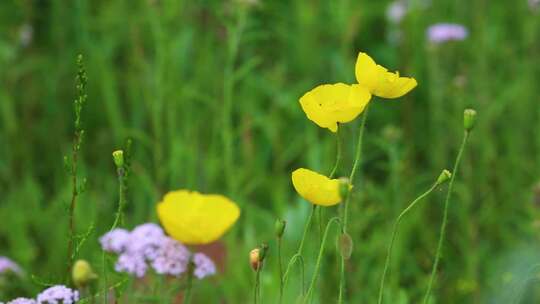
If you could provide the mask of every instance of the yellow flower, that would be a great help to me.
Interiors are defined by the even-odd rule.
[[[207,195],[199,193],[195,191],[181,190],[168,192],[157,206],[158,216],[164,228],[169,235],[175,239],[185,244],[206,244],[214,241],[218,239],[236,222],[240,215],[240,211],[237,205],[229,199],[221,195]]]
[[[318,86],[305,94],[300,99],[300,104],[307,117],[318,125],[323,128],[327,128],[333,132],[336,132],[338,127],[337,123],[344,123],[349,122],[356,118],[364,109],[372,96],[367,89],[359,85],[349,85],[342,83],[326,84]]]
[[[295,190],[305,199],[315,205],[328,206],[337,204],[341,202],[340,191],[340,181],[337,179],[331,179],[321,174],[304,168],[299,168],[292,173],[292,180]]]
[[[355,69],[356,78],[359,84],[366,87],[375,96],[386,98],[397,98],[402,96],[410,91],[418,85],[414,78],[404,77],[400,77],[398,72],[394,73],[390,72],[385,68],[375,63],[375,62],[370,56],[365,53],[360,52],[357,58]]]

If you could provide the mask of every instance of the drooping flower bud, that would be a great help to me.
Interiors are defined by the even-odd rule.
[[[445,169],[445,170],[442,171],[438,178],[436,182],[437,185],[440,185],[444,183],[450,179],[452,175],[451,172]]]
[[[275,233],[277,237],[277,238],[281,238],[285,230],[286,226],[286,222],[285,220],[277,219],[275,223]]]
[[[473,109],[467,109],[465,110],[464,111],[464,127],[466,131],[470,131],[474,128],[476,119],[476,111]]]
[[[97,276],[93,271],[90,265],[87,261],[83,260],[77,260],[74,264],[72,272],[72,277],[74,284],[78,287],[83,287],[87,285],[91,281],[97,278]]]
[[[123,150],[117,150],[112,153],[112,154],[115,165],[119,168],[124,166],[124,154]]]
[[[338,238],[338,249],[343,259],[347,260],[351,257],[353,249],[353,243],[352,239],[348,233],[344,232]]]
[[[260,249],[258,248],[254,248],[256,249],[251,250],[249,256],[250,264],[253,270],[256,271],[258,270],[261,264],[260,257]]]

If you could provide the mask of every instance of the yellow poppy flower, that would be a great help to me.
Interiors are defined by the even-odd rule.
[[[370,56],[365,53],[360,52],[357,58],[355,69],[356,78],[359,84],[366,87],[375,96],[386,98],[397,98],[403,96],[417,86],[417,82],[414,78],[404,77],[400,77],[398,72],[393,73],[388,71],[387,69],[375,63],[375,62]]]
[[[344,123],[349,122],[356,118],[364,109],[372,96],[367,89],[359,85],[349,85],[342,83],[326,84],[318,86],[305,94],[300,99],[300,104],[307,117],[319,126],[323,128],[327,128],[333,132],[336,132],[338,127],[337,123]]]
[[[327,206],[336,205],[342,201],[339,190],[340,186],[340,181],[337,179],[331,179],[321,174],[304,168],[299,168],[292,173],[292,182],[295,189],[303,198],[315,205]]]
[[[157,206],[158,216],[166,232],[173,238],[185,244],[206,244],[217,240],[236,222],[240,214],[240,210],[234,202],[227,198],[221,195],[207,195],[199,193],[195,191],[181,190],[168,192]]]

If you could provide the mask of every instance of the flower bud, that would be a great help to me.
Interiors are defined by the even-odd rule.
[[[464,111],[464,127],[466,131],[471,131],[474,127],[476,119],[476,111],[473,109],[467,109],[465,110]]]
[[[112,154],[115,165],[119,168],[124,166],[124,154],[123,150],[117,150],[112,153]]]
[[[250,264],[253,270],[256,271],[258,270],[261,264],[260,257],[260,249],[258,248],[254,248],[256,249],[251,250],[249,256]]]
[[[340,196],[342,200],[346,198],[350,190],[351,188],[352,190],[352,186],[350,183],[349,179],[345,177],[341,177],[340,179],[339,177],[339,190]]]
[[[284,232],[286,225],[286,221],[279,219],[277,219],[275,223],[275,233],[277,237],[277,238],[281,238]]]
[[[442,171],[438,178],[436,182],[437,185],[440,185],[444,183],[450,179],[452,175],[451,172],[445,169],[445,170]]]
[[[78,260],[74,263],[72,271],[72,277],[74,284],[78,287],[83,287],[87,285],[91,281],[97,278],[97,276],[93,271],[90,265],[87,261],[83,260]]]
[[[349,234],[345,232],[341,234],[338,238],[338,249],[343,259],[347,260],[351,257],[353,249],[353,243],[352,239]]]

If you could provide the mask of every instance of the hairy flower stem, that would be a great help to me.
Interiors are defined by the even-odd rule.
[[[74,255],[73,251],[75,239],[75,210],[78,196],[82,190],[79,188],[77,176],[78,164],[78,155],[83,140],[84,132],[81,121],[81,113],[84,105],[87,99],[86,89],[87,81],[87,77],[82,55],[77,56],[77,63],[78,69],[76,79],[76,83],[77,97],[74,102],[74,109],[75,119],[74,128],[75,126],[74,137],[72,147],[72,156],[69,171],[71,175],[72,187],[72,195],[69,207],[69,227],[68,250],[68,259],[67,274],[71,274],[71,269],[74,259]]]
[[[387,254],[382,276],[380,286],[378,300],[378,304],[381,304],[383,300],[383,295],[386,275],[391,261],[391,255],[396,236],[399,228],[399,224],[402,219],[415,205],[426,197],[440,185],[438,183],[434,183],[427,191],[422,194],[412,201],[413,202],[401,212],[394,223],[390,242],[387,250]]]
[[[431,274],[426,293],[424,299],[423,303],[426,304],[429,302],[430,295],[436,274],[445,237],[448,218],[448,211],[450,199],[452,193],[454,181],[457,174],[462,155],[468,139],[470,132],[466,130],[464,134],[462,142],[454,164],[451,179],[450,179],[446,197],[444,207],[443,217],[440,229],[440,234],[437,247],[435,258],[433,265]]]
[[[349,177],[349,181],[354,185],[354,178],[356,174],[359,165],[361,161],[362,151],[362,146],[365,127],[368,115],[369,103],[365,108],[363,114],[359,131],[357,144],[355,154],[355,158]],[[340,304],[344,302],[344,296],[346,280],[345,271],[345,259],[342,255],[340,263],[340,283],[339,288],[338,303]],[[348,210],[349,202],[351,198],[351,191],[349,191],[344,201],[342,217],[342,233],[347,233],[348,214]]]
[[[333,217],[328,221],[323,237],[321,245],[319,251],[315,267],[314,273],[312,277],[310,285],[306,294],[303,300],[303,303],[308,303],[312,294],[313,290],[315,286],[320,269],[321,264],[326,243],[330,227],[334,222],[339,223],[341,223],[341,219],[338,217]]]

